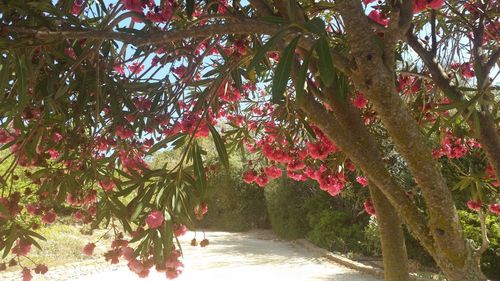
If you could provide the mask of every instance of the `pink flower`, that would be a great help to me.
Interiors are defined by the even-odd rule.
[[[482,205],[482,202],[478,201],[470,200],[467,203],[467,207],[471,210],[476,211],[476,212],[480,210]]]
[[[77,58],[76,54],[73,48],[69,47],[64,49],[64,54],[74,60],[78,59]]]
[[[268,176],[264,173],[263,173],[259,175],[255,178],[255,183],[261,187],[263,187],[268,184],[269,180]]]
[[[83,2],[82,0],[77,0],[73,2],[73,5],[70,11],[71,14],[75,16],[77,16],[81,13]]]
[[[118,74],[124,75],[124,73],[125,73],[123,64],[115,64],[113,68],[115,72],[120,73]]]
[[[122,247],[121,250],[122,255],[125,260],[130,261],[134,259],[134,252],[133,248],[129,247]]]
[[[22,239],[18,239],[20,240],[17,240],[16,244],[12,249],[12,253],[15,255],[22,256],[26,256],[31,250],[31,245],[32,245],[29,241]]]
[[[463,77],[469,79],[474,77],[475,75],[474,69],[472,64],[470,63],[466,63],[464,64],[463,64],[461,69],[461,73]]]
[[[103,180],[98,182],[99,186],[101,186],[104,190],[108,191],[111,190],[116,187],[116,186],[115,182],[111,179],[109,178],[107,178]]]
[[[133,260],[129,261],[128,266],[131,271],[137,274],[141,273],[145,268],[143,264],[137,260],[135,259],[131,259]]]
[[[179,65],[181,66],[172,69],[173,73],[177,75],[180,79],[181,78],[185,75],[187,71],[187,67],[183,65]]]
[[[29,268],[24,267],[22,271],[21,270],[22,277],[22,281],[31,281],[33,277]]]
[[[489,205],[489,209],[491,213],[495,214],[500,215],[500,203],[492,203]]]
[[[135,62],[129,65],[128,64],[128,69],[130,70],[132,74],[138,74],[144,70],[144,65],[138,62]]]
[[[44,274],[48,272],[48,267],[46,265],[42,264],[38,264],[35,268],[34,270],[36,274]]]
[[[199,206],[195,207],[194,212],[197,217],[199,217],[205,215],[208,211],[208,204],[206,202],[202,202]]]
[[[82,251],[84,254],[88,256],[92,256],[93,254],[93,252],[96,246],[94,243],[89,243],[85,245]]]
[[[249,184],[255,181],[257,177],[257,172],[254,170],[248,170],[243,173],[243,180],[244,182]]]
[[[357,178],[356,176],[356,181],[364,187],[365,187],[369,184],[367,179],[365,177],[359,176]]]
[[[166,4],[162,10],[160,11],[158,7],[150,11],[146,14],[146,17],[153,22],[158,23],[162,23],[166,22],[170,20],[173,14],[173,8],[171,4],[167,0]]]
[[[275,166],[264,167],[264,172],[266,173],[269,178],[274,179],[281,177],[282,173],[281,169],[279,167]]]
[[[364,202],[364,206],[365,212],[373,216],[374,214],[375,216],[375,209],[370,199],[368,199]]]
[[[376,0],[362,0],[362,2],[366,5],[367,5],[375,1]]]
[[[134,136],[134,132],[130,129],[122,125],[117,125],[115,129],[115,134],[122,139],[126,139],[131,138]]]
[[[187,227],[185,225],[181,224],[173,224],[173,231],[175,236],[178,237],[183,236],[187,231]]]
[[[413,0],[413,13],[418,13],[426,9],[426,8],[437,9],[441,8],[444,4],[444,0]]]
[[[164,217],[162,212],[157,210],[155,211],[151,211],[148,215],[146,219],[146,223],[151,229],[155,229],[159,227],[163,224],[164,220]]]
[[[368,18],[385,27],[387,27],[388,23],[389,23],[389,19],[384,16],[379,10],[373,10],[368,14]]]
[[[57,150],[50,148],[52,149],[48,149],[47,151],[49,154],[51,159],[53,159],[53,160],[58,158],[60,154]]]
[[[54,211],[49,211],[45,213],[45,214],[42,218],[42,222],[47,223],[45,224],[50,224],[54,223],[57,217],[56,213],[52,212]]]
[[[63,137],[60,133],[56,132],[52,134],[52,139],[55,143],[59,143],[63,138]]]
[[[365,107],[367,105],[368,101],[364,96],[362,93],[358,93],[354,99],[352,101],[353,104],[356,108],[361,109]]]
[[[125,8],[131,11],[142,13],[143,7],[143,1],[141,0],[122,0],[120,1],[124,4]]]
[[[433,9],[437,9],[441,8],[444,4],[445,1],[443,0],[431,0],[427,5],[429,8]]]

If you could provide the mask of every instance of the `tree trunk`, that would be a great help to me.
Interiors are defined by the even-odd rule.
[[[408,261],[402,223],[394,207],[389,202],[380,190],[372,184],[370,184],[370,194],[375,207],[381,242],[384,268],[384,281],[409,281],[409,276]]]
[[[356,88],[364,93],[372,103],[374,108],[390,136],[398,151],[405,160],[421,191],[425,202],[428,219],[428,224],[432,237],[434,250],[432,254],[439,266],[450,280],[485,280],[478,263],[472,257],[472,247],[467,241],[462,230],[451,192],[437,162],[432,156],[432,151],[414,118],[396,91],[394,63],[393,55],[397,40],[393,40],[398,31],[394,24],[390,27],[382,39],[375,34],[366,32],[370,25],[361,4],[356,1],[346,1],[341,1],[341,13],[346,25],[346,30],[349,35],[350,50],[356,61],[358,68],[351,78]],[[384,42],[381,49],[373,37],[377,37]]]

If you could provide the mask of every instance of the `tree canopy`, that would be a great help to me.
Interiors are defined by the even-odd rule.
[[[167,278],[175,278],[183,269],[176,237],[195,225],[207,210],[202,197],[210,167],[198,139],[210,137],[220,159],[219,168],[229,169],[228,155],[238,151],[248,156],[248,167],[242,178],[263,187],[271,180],[285,175],[297,181],[316,180],[321,189],[334,196],[346,188],[367,187],[366,212],[387,223],[381,223],[382,245],[387,249],[383,225],[401,228],[401,221],[427,250],[449,280],[484,280],[477,261],[488,246],[483,212],[500,213],[498,190],[500,174],[499,98],[498,91],[500,22],[498,2],[489,0],[399,0],[325,1],[123,0],[0,1],[0,145],[4,152],[0,200],[0,246],[4,260],[8,255],[25,256],[41,237],[36,231],[40,224],[54,223],[59,213],[71,213],[76,220],[94,227],[120,225],[129,237],[119,233],[104,258],[114,264],[122,256],[136,274],[146,277],[151,267],[166,272]],[[458,218],[452,190],[470,193],[469,208],[477,211],[483,222],[483,244],[476,249],[465,240]],[[150,167],[148,158],[159,150],[179,149],[178,158],[162,167]],[[21,258],[23,279],[30,280],[32,266]],[[404,181],[398,177],[398,169],[405,169],[412,179]],[[83,251],[91,255],[94,246],[90,241]],[[30,183],[29,189],[19,183],[22,178]],[[388,270],[391,255],[384,253]]]

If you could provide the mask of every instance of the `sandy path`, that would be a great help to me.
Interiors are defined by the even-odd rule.
[[[194,280],[213,281],[240,280],[249,280],[256,281],[273,280],[277,281],[288,280],[305,281],[310,280],[353,281],[377,281],[382,280],[352,270],[325,260],[297,245],[292,242],[278,241],[271,233],[259,231],[246,233],[208,232],[207,237],[210,241],[210,245],[205,248],[189,246],[189,242],[193,236],[192,232],[187,234],[181,240],[184,252],[184,273],[176,280],[181,281]],[[121,266],[79,277],[66,280],[90,281],[104,280],[108,281],[121,280],[166,280],[164,275],[153,271],[148,279],[140,279],[125,266]]]

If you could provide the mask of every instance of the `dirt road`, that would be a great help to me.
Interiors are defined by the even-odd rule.
[[[207,237],[210,241],[210,245],[204,248],[190,246],[189,241],[194,237],[193,233],[186,234],[181,241],[184,253],[184,273],[176,280],[180,281],[195,280],[212,281],[241,280],[264,281],[269,280],[282,281],[307,281],[311,280],[348,281],[380,281],[380,279],[360,273],[325,260],[310,252],[295,243],[277,240],[274,235],[267,232],[258,231],[246,233],[207,232]],[[89,281],[105,280],[110,281],[118,280],[122,281],[149,280],[166,280],[164,274],[152,272],[149,278],[143,279],[139,278],[125,266],[120,266],[107,269],[101,269],[97,272],[76,278],[71,278],[66,280]],[[198,241],[202,239],[198,234]]]

